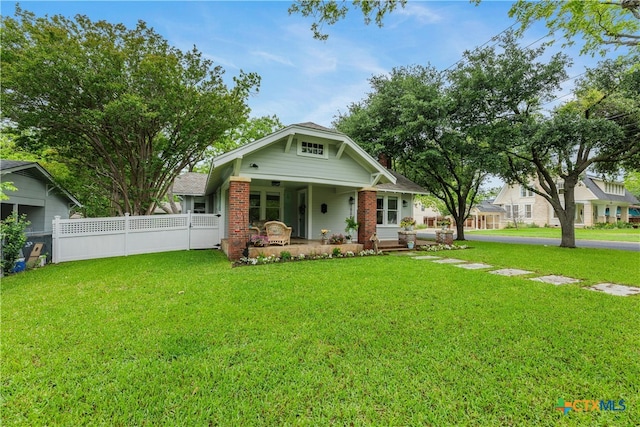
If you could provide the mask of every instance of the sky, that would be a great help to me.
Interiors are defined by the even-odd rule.
[[[69,17],[81,14],[92,19],[124,24],[132,29],[138,20],[143,20],[172,45],[184,51],[196,46],[205,56],[224,68],[227,85],[233,85],[232,78],[241,72],[254,72],[261,76],[260,90],[248,99],[252,117],[276,115],[284,125],[306,122],[313,122],[328,127],[339,113],[346,113],[350,104],[363,100],[370,90],[369,79],[373,76],[390,72],[394,67],[429,64],[442,71],[459,61],[464,51],[483,45],[516,22],[507,15],[512,2],[484,0],[478,7],[465,0],[453,1],[409,1],[405,8],[388,15],[381,29],[373,23],[366,26],[360,11],[351,11],[346,19],[333,26],[326,26],[322,29],[330,35],[326,42],[313,39],[310,27],[313,21],[298,14],[289,15],[287,10],[292,1],[83,1],[20,1],[21,7],[39,16],[60,14]],[[565,50],[576,61],[568,75],[575,76],[584,72],[585,66],[594,66],[599,58],[579,57],[576,48]],[[548,32],[541,23],[528,31],[521,42],[524,46],[537,41]],[[1,1],[2,16],[13,15],[16,2]],[[569,94],[570,82],[560,96]],[[559,45],[549,52],[562,50]]]

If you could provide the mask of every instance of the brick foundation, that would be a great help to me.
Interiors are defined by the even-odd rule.
[[[358,231],[358,242],[364,245],[364,249],[373,249],[373,244],[370,240],[371,236],[376,232],[376,210],[377,206],[376,202],[377,198],[377,192],[375,188],[364,188],[358,192],[358,209],[357,220],[360,225]]]
[[[231,260],[236,260],[242,257],[249,237],[249,203],[250,185],[251,179],[243,177],[230,177],[229,195],[228,224],[228,258]]]

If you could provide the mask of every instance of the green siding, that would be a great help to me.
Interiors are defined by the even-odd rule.
[[[284,181],[321,181],[327,184],[349,182],[357,186],[367,186],[370,182],[371,171],[366,170],[349,155],[350,148],[345,149],[340,159],[336,158],[338,146],[327,143],[329,151],[328,159],[303,156],[297,154],[297,141],[295,137],[289,151],[285,153],[286,140],[280,141],[251,154],[243,159],[240,174],[249,175],[259,178],[261,176],[277,176]],[[249,167],[252,163],[257,164],[258,168]]]
[[[6,192],[10,199],[2,202],[4,204],[19,204],[19,212],[26,213],[30,222],[31,220],[30,231],[52,231],[52,221],[56,215],[64,219],[69,219],[69,213],[68,200],[56,193],[56,190],[50,190],[48,195],[46,183],[37,179],[18,174],[11,173],[2,176],[2,181],[11,181],[18,190],[14,192]]]

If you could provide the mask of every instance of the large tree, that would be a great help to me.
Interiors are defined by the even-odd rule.
[[[2,21],[3,47],[1,54],[2,74],[2,116],[20,130],[29,129],[41,144],[55,148],[73,166],[81,167],[93,176],[97,189],[110,199],[114,213],[150,214],[180,171],[202,158],[205,148],[214,144],[230,129],[245,120],[248,113],[246,99],[259,83],[258,75],[241,73],[233,79],[235,86],[230,88],[223,81],[223,69],[204,58],[196,48],[185,52],[173,47],[141,20],[134,29],[104,21],[94,22],[83,16],[68,19],[62,16],[40,17],[17,7],[15,18],[5,17]]]
[[[436,198],[442,201],[455,220],[458,240],[464,240],[464,225],[490,164],[493,160],[486,148],[485,137],[475,122],[463,113],[464,94],[456,88],[447,88],[442,74],[431,67],[415,66],[396,68],[388,75],[375,76],[370,80],[373,90],[365,101],[350,106],[348,115],[341,115],[335,123],[336,127],[350,136],[373,155],[384,154],[394,160],[396,168],[410,178],[426,187]]]
[[[518,183],[543,197],[551,204],[562,228],[561,247],[575,247],[575,190],[581,179],[587,171],[616,175],[625,160],[637,158],[640,148],[639,126],[640,120],[640,70],[634,67],[633,61],[604,61],[598,69],[588,73],[584,79],[578,83],[577,100],[570,102],[559,108],[549,117],[522,111],[504,111],[510,113],[496,123],[496,132],[491,144],[503,159],[503,168],[499,173],[507,182]]]

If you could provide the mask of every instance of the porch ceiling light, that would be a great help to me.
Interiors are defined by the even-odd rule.
[[[271,185],[275,187],[279,187],[281,182],[279,181],[271,181]]]

